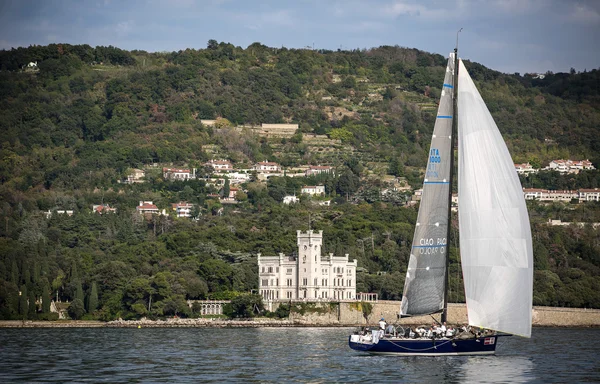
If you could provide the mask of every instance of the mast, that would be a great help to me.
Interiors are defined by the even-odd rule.
[[[447,235],[446,239],[446,258],[445,279],[444,288],[445,286],[443,310],[441,316],[441,322],[443,323],[447,321],[448,310],[449,272],[449,256],[450,250],[449,246],[451,227],[451,217],[452,197],[454,173],[454,145],[457,134],[457,129],[458,111],[457,107],[458,87],[458,35],[464,28],[460,28],[457,32],[456,45],[454,51],[454,66],[453,89],[453,112],[451,142],[450,170],[449,185],[449,194]]]

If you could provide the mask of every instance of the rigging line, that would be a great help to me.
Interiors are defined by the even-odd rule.
[[[501,338],[496,337],[496,349],[498,349],[503,346],[504,342],[505,344],[507,340],[505,337],[505,340],[500,343],[498,343],[498,340]]]
[[[430,347],[422,349],[418,349],[410,348],[399,345],[392,341],[388,340],[387,340],[389,343],[394,345],[399,348],[409,351],[425,351],[435,349],[438,347],[442,346],[452,341],[453,340],[449,340],[443,343],[435,345],[435,341],[434,344],[432,347]]]
[[[430,316],[437,324],[441,325],[441,323],[431,315]]]

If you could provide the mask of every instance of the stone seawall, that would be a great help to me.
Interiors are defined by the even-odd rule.
[[[366,321],[360,308],[357,308],[357,303],[340,303],[339,316],[339,325],[357,325],[376,324],[382,316],[390,323],[395,323],[411,325],[424,324],[430,324],[433,320],[431,315],[398,319],[397,315],[399,311],[400,305],[400,301],[380,301],[373,304],[371,313]],[[600,310],[596,309],[569,308],[551,307],[536,307],[532,308],[532,325],[537,326],[580,327],[591,327],[600,326]],[[452,324],[463,324],[468,322],[466,304],[448,304],[448,322]],[[435,315],[438,320],[440,315]]]
[[[401,303],[397,301],[380,301],[372,304],[372,308],[366,320],[363,314],[363,303],[359,303],[317,304],[314,308],[322,308],[320,311],[307,311],[303,314],[291,313],[289,319],[281,320],[263,318],[244,320],[210,319],[206,318],[192,319],[173,318],[165,320],[144,320],[130,321],[118,320],[109,322],[87,321],[0,321],[0,328],[83,327],[87,328],[96,327],[210,327],[218,328],[281,327],[346,327],[352,326],[375,325],[383,316],[388,323],[409,325],[430,324],[433,320],[431,316],[424,316],[398,319],[397,315]],[[596,309],[565,308],[549,307],[534,307],[532,311],[532,321],[534,326],[562,327],[600,327],[600,310]],[[448,322],[452,324],[462,324],[467,323],[467,313],[465,304],[449,304],[449,311]],[[438,320],[440,315],[435,315]]]
[[[23,321],[17,320],[7,320],[3,321],[0,321],[0,328],[44,328],[48,327],[57,328],[93,328],[104,327],[107,323],[102,321],[70,320],[44,321],[39,321],[27,320]]]

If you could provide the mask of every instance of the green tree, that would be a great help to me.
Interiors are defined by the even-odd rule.
[[[20,315],[22,319],[26,319],[29,311],[28,300],[28,296],[27,287],[23,284],[19,293],[19,315]]]
[[[48,282],[47,279],[46,279],[43,285],[42,292],[43,292],[42,297],[42,313],[50,313],[51,304],[52,296],[52,292],[50,291],[50,287]]]
[[[346,170],[340,177],[338,181],[337,191],[339,195],[345,196],[353,194],[357,191],[358,187],[359,180],[357,176],[350,170]]]
[[[88,301],[88,312],[91,313],[95,311],[98,307],[98,291],[96,282],[93,282],[92,285],[91,290]]]
[[[347,76],[342,82],[342,87],[347,88],[355,88],[356,86],[356,81],[354,77],[355,76]]]
[[[19,272],[17,264],[15,260],[13,260],[11,264],[11,282],[16,285],[19,284]]]
[[[80,299],[76,299],[72,301],[67,310],[69,315],[72,319],[77,320],[81,319],[86,312],[85,309],[84,304]]]
[[[200,265],[199,274],[208,285],[210,291],[213,292],[229,290],[231,287],[232,270],[230,265],[222,260],[210,259]]]
[[[183,279],[185,289],[187,294],[187,298],[192,299],[198,299],[205,298],[208,293],[208,286],[206,282],[194,273],[191,271],[186,271],[181,275]]]
[[[536,169],[540,169],[542,165],[541,166],[541,162],[539,158],[534,156],[529,158],[528,161],[533,168]]]
[[[226,181],[225,182],[223,188],[223,198],[227,198],[229,197],[230,189],[230,182],[228,178],[224,180]]]
[[[383,93],[383,99],[386,100],[391,100],[396,96],[396,92],[391,89],[393,88],[389,87],[386,87],[384,92]]]
[[[0,280],[0,318],[5,320],[17,318],[19,313],[19,308],[20,302],[19,291],[16,285],[11,282]]]
[[[34,292],[30,289],[28,296],[28,317],[29,319],[33,319],[36,317],[37,313],[37,309],[36,300]]]
[[[398,158],[397,156],[393,156],[390,161],[388,171],[389,174],[396,176],[404,176],[404,166]]]
[[[216,50],[218,47],[218,42],[216,40],[212,39],[209,39],[207,45],[207,49],[212,50]]]
[[[264,305],[261,296],[256,294],[242,294],[232,299],[230,304],[227,304],[224,309],[224,312],[227,316],[235,318],[251,318],[255,316],[260,315],[264,310]]]
[[[84,300],[84,292],[81,281],[77,279],[76,284],[75,299],[77,299],[81,301],[83,304]]]

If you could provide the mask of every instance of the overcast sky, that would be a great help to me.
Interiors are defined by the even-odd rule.
[[[170,1],[148,0],[104,0],[88,1],[66,0],[0,0],[0,49],[37,44],[62,43],[116,46],[127,50],[170,51],[188,48],[205,48],[209,39],[227,42],[244,48],[256,41],[272,47],[302,48],[307,46],[328,49],[372,48],[382,45],[398,45],[446,55],[453,49],[457,30],[461,27],[465,29],[460,35],[460,56],[483,64],[487,67],[505,72],[564,72],[573,67],[578,70],[600,68],[600,0],[375,0],[369,1],[347,0],[174,0]]]

